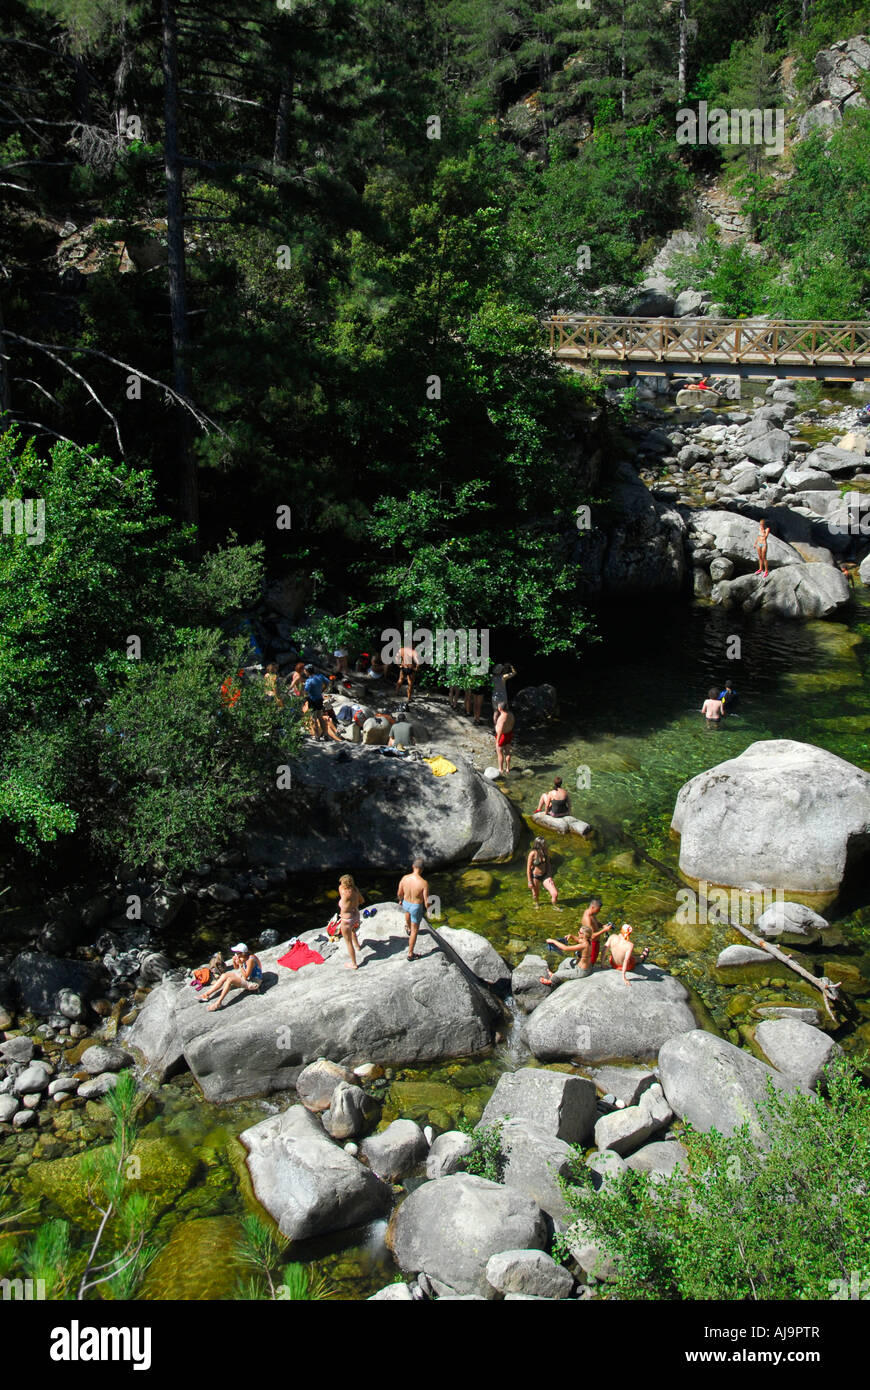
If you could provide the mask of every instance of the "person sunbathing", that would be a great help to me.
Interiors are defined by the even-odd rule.
[[[249,992],[254,992],[259,989],[262,978],[262,967],[259,960],[243,942],[233,947],[232,968],[224,972],[210,988],[202,992],[199,996],[200,1001],[209,1000],[213,994],[218,993],[217,1001],[208,1005],[208,1011],[219,1010],[230,989],[241,988]]]
[[[619,933],[615,933],[608,937],[604,948],[610,956],[610,964],[613,969],[619,970],[626,985],[630,987],[630,982],[627,977],[629,971],[634,970],[637,965],[644,963],[650,953],[649,948],[645,948],[641,954],[640,958],[636,960],[631,936],[633,929],[630,924],[624,923]]]

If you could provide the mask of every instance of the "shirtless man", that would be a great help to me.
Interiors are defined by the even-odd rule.
[[[399,651],[398,655],[399,675],[396,686],[396,693],[400,692],[403,681],[407,682],[407,701],[410,702],[420,663],[419,657],[413,647],[403,646]]]
[[[627,977],[629,972],[646,960],[650,953],[649,948],[645,948],[638,961],[635,959],[634,948],[631,940],[632,928],[629,923],[625,923],[618,934],[614,933],[608,937],[605,943],[605,949],[609,954],[611,967],[620,971],[626,985],[630,987],[630,982]]]
[[[413,863],[411,872],[403,876],[398,884],[397,899],[405,915],[405,930],[409,937],[408,950],[408,960],[418,959],[414,950],[421,920],[428,917],[429,908],[428,883],[422,876],[423,861],[417,858]]]
[[[771,533],[770,528],[767,524],[765,518],[762,517],[759,522],[759,531],[755,546],[759,559],[759,567],[754,574],[768,578],[768,559],[767,555],[768,539]]]
[[[511,755],[511,747],[514,736],[515,717],[504,702],[498,706],[498,714],[495,725],[496,748],[499,772],[506,775],[510,773]]]

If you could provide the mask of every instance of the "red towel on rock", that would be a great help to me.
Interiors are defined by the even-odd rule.
[[[288,953],[278,959],[278,964],[295,971],[308,964],[313,963],[318,964],[323,963],[324,957],[301,941],[295,944]]]

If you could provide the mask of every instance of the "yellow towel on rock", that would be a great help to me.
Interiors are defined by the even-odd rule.
[[[440,755],[432,758],[424,758],[423,761],[427,763],[435,776],[444,776],[457,772],[457,767],[444,757]]]

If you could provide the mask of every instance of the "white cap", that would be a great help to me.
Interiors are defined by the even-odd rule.
[[[248,953],[248,946],[244,943],[239,943],[231,948],[234,953]]]

